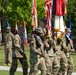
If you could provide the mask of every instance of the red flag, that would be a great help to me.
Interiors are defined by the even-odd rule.
[[[27,38],[27,34],[26,25],[24,19],[22,20],[22,24],[24,28],[24,44],[27,44],[28,42]]]
[[[47,25],[48,32],[48,36],[50,36],[51,30],[51,23],[52,11],[52,0],[46,0],[45,3],[45,9],[46,13]]]
[[[1,25],[1,21],[0,24],[0,44],[2,40],[2,36]]]
[[[36,27],[37,28],[38,25],[37,20],[37,11],[36,4],[36,0],[32,0],[32,24],[31,24],[33,27],[33,31]]]
[[[63,35],[65,31],[65,27],[63,17],[67,12],[66,9],[66,0],[54,0],[56,1],[55,6],[56,7],[55,18],[54,28],[57,33],[57,37],[59,38]]]
[[[61,16],[65,15],[65,10],[66,4],[65,0],[56,0],[56,14],[57,16]]]

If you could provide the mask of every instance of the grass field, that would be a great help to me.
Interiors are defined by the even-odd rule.
[[[0,71],[0,75],[9,75],[9,71]],[[16,72],[15,75],[22,75],[22,72]]]
[[[4,60],[4,53],[3,46],[0,46],[0,66],[4,66],[5,65]],[[70,55],[72,55],[74,62],[74,72],[76,72],[76,52],[74,52]],[[30,67],[29,60],[30,52],[29,54],[29,49],[27,48],[25,48],[25,52],[28,60],[29,67]],[[0,71],[0,75],[9,75],[9,71]],[[16,74],[14,75],[22,75],[22,72],[16,72]],[[21,67],[21,64],[19,63],[18,67]]]
[[[0,46],[0,65],[1,65],[5,66],[4,57],[5,57],[4,52],[3,46]],[[27,59],[28,63],[28,65],[30,65],[29,62],[29,55],[30,57],[29,52],[29,48],[25,48],[25,53],[27,57],[28,61]],[[21,66],[20,62],[18,66],[21,67]]]

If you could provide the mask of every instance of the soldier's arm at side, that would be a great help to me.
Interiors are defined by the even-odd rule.
[[[14,39],[14,46],[22,56],[24,53],[21,47],[22,46],[18,44],[21,44],[19,42],[19,38],[15,36]]]
[[[14,39],[14,36],[11,32],[11,38]]]
[[[41,52],[36,49],[36,46],[35,39],[32,39],[31,43],[30,43],[32,51],[37,54],[40,55],[41,55]]]

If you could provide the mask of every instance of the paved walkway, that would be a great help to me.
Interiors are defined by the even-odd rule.
[[[10,67],[6,66],[0,66],[0,70],[6,70],[6,71],[10,69]],[[22,68],[17,68],[17,71],[21,71],[22,73]],[[76,73],[71,74],[74,75],[76,75]],[[29,68],[28,71],[29,73]],[[40,73],[40,72],[39,71],[39,73]]]

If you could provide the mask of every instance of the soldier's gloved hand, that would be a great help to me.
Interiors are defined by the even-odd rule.
[[[49,44],[47,43],[44,44],[46,45],[44,46],[49,47]]]
[[[44,54],[41,54],[41,57],[44,57]]]
[[[64,42],[62,45],[65,49],[66,45]]]
[[[72,52],[76,51],[74,50],[76,49],[71,49]]]
[[[56,47],[55,45],[54,50],[57,51],[58,49],[57,45]]]

